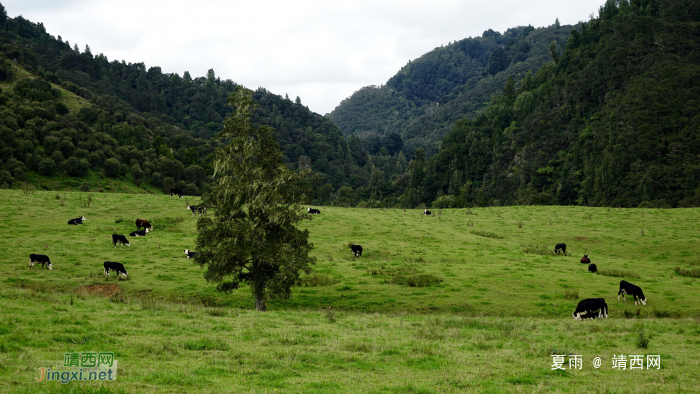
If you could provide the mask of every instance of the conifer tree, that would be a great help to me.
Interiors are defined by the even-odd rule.
[[[253,92],[240,86],[228,97],[228,102],[235,110],[225,121],[223,130],[216,137],[229,143],[216,151],[214,185],[210,194],[205,197],[204,204],[215,211],[215,219],[205,217],[198,220],[198,227],[196,264],[208,267],[204,275],[207,281],[218,283],[217,290],[226,291],[238,289],[241,283],[249,284],[255,300],[255,310],[266,311],[266,300],[273,298],[285,299],[291,297],[291,287],[300,284],[301,271],[308,273],[315,259],[308,255],[313,246],[308,242],[309,230],[300,230],[297,226],[302,220],[311,218],[299,205],[305,198],[301,181],[307,172],[291,172],[282,161],[282,155],[275,137],[276,130],[268,126],[253,127],[250,116],[257,105],[252,99]]]

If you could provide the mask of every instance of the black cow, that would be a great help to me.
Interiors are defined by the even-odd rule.
[[[361,257],[363,250],[362,246],[360,245],[358,245],[350,244],[351,251],[354,257]]]
[[[113,234],[112,237],[112,241],[114,246],[116,247],[118,243],[128,247],[130,246],[130,242],[128,241],[124,235],[117,234]]]
[[[139,231],[143,226],[144,229],[148,229],[151,231],[153,231],[153,227],[147,220],[137,219],[136,220],[136,226]]]
[[[597,272],[597,268],[596,264],[591,263],[588,267],[588,271],[593,272],[591,273],[595,273]]]
[[[150,230],[147,229],[143,230],[135,231],[129,234],[130,236],[135,237],[144,237],[149,231]]]
[[[179,189],[171,188],[170,193],[170,195],[171,199],[173,195],[178,195],[179,198],[183,198],[183,194],[184,195],[181,189]]]
[[[43,269],[45,264],[46,264],[50,271],[51,269],[52,271],[52,264],[50,261],[49,257],[45,255],[34,254],[30,254],[30,259],[29,266],[30,268],[34,268],[34,264],[39,262],[42,266]]]
[[[117,271],[118,277],[121,273],[125,279],[127,276],[127,272],[124,267],[122,263],[114,262],[107,261],[105,262],[104,263],[104,272],[106,276],[110,276],[109,272],[112,271]]]
[[[79,217],[81,218],[77,218],[69,220],[68,223],[70,225],[82,225],[82,222],[87,219],[83,216]]]
[[[585,299],[579,302],[575,311],[572,316],[576,320],[591,318],[592,319],[605,317],[607,320],[608,314],[608,307],[603,298],[596,298],[594,299]]]
[[[310,208],[310,207],[306,209],[308,209],[308,213],[311,214],[318,214],[322,213],[319,211],[321,210]]]
[[[583,264],[591,264],[591,261],[587,254],[584,254],[584,255],[580,261]]]
[[[565,255],[566,253],[566,244],[562,243],[558,243],[560,244],[556,244],[555,247],[554,251],[557,255],[558,254],[562,251]]]
[[[624,280],[620,281],[620,286],[618,294],[618,302],[620,298],[620,295],[622,295],[624,301],[626,302],[625,295],[633,295],[635,300],[635,306],[639,302],[640,305],[646,305],[646,299],[641,288]]]
[[[196,254],[196,252],[191,251],[187,249],[183,251],[186,255],[186,259],[195,258]]]
[[[424,215],[432,215],[432,212],[426,209],[424,209]]]

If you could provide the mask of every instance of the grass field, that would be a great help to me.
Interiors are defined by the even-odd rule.
[[[186,259],[183,250],[194,248],[196,219],[185,208],[186,201],[162,195],[91,193],[92,203],[87,207],[88,192],[38,192],[26,195],[17,190],[0,190],[3,236],[0,247],[0,392],[85,392],[102,387],[96,383],[34,383],[40,367],[56,365],[66,351],[114,351],[119,363],[119,379],[102,386],[105,391],[142,392],[385,392],[439,393],[444,392],[700,392],[697,351],[700,347],[700,278],[678,274],[698,271],[700,209],[656,210],[565,207],[509,207],[434,211],[435,217],[424,217],[420,211],[351,209],[320,207],[322,213],[302,225],[310,230],[317,264],[290,300],[268,302],[269,313],[255,313],[251,293],[246,287],[226,296],[202,279],[203,270]],[[606,297],[610,319],[602,321],[573,321],[571,314],[581,298]],[[661,355],[661,370],[612,370],[611,358],[618,354]],[[146,237],[133,239],[131,248],[113,248],[110,234],[132,232],[136,218],[149,219],[156,229]],[[622,278],[642,287],[648,300],[646,307],[616,300],[618,285]],[[552,354],[580,354],[584,358],[582,370],[552,371]],[[129,280],[104,279],[102,261],[122,261],[129,272]],[[30,252],[50,255],[54,270],[27,268]],[[579,260],[585,251],[605,275],[591,274]],[[354,260],[347,245],[349,241],[364,246],[363,257]],[[568,256],[550,254],[555,243],[566,242]],[[84,214],[87,219],[83,226],[67,226],[67,220]],[[106,297],[82,286],[100,284]],[[592,367],[593,357],[602,357],[601,369]]]

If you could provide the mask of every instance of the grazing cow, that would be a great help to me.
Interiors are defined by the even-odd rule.
[[[562,251],[565,255],[566,253],[566,244],[564,243],[558,243],[560,244],[556,244],[555,247],[554,251],[557,255],[558,254]]]
[[[128,247],[130,246],[130,242],[128,241],[124,235],[117,234],[113,234],[112,237],[113,244],[116,248],[117,244],[121,244]]]
[[[196,214],[194,213],[203,214],[206,212],[206,207],[205,207],[201,205],[189,205],[188,204],[187,209],[192,211],[193,216]]]
[[[148,229],[151,231],[153,231],[153,226],[146,220],[140,219],[136,219],[136,226],[139,231],[141,228]]]
[[[424,215],[432,215],[432,212],[426,209],[424,209]]]
[[[130,236],[135,237],[144,237],[149,231],[150,230],[147,229],[143,230],[135,231],[129,234]]]
[[[82,222],[87,219],[83,216],[79,217],[81,218],[77,218],[69,220],[68,223],[70,225],[82,225]]]
[[[622,280],[620,283],[620,286],[618,294],[618,302],[620,298],[620,295],[622,295],[624,301],[626,302],[625,295],[633,295],[635,300],[635,305],[639,304],[642,305],[646,305],[646,299],[641,288],[626,281]]]
[[[321,213],[320,210],[311,208],[309,206],[308,211],[308,213],[311,214],[319,214]]]
[[[351,251],[354,257],[361,257],[363,250],[362,246],[360,245],[358,245],[350,244]]]
[[[584,255],[580,261],[583,264],[591,264],[591,260],[589,258],[587,254],[584,254]]]
[[[179,198],[183,198],[183,194],[184,195],[181,189],[179,189],[171,188],[170,193],[170,195],[171,199],[173,195],[178,195]]]
[[[604,298],[596,298],[594,299],[585,299],[579,302],[575,311],[572,316],[576,320],[591,318],[592,319],[605,317],[607,320],[608,314],[608,308]]]
[[[590,273],[595,273],[597,272],[597,268],[596,264],[591,263],[588,267],[588,271],[592,272]]]
[[[106,261],[105,263],[104,261],[104,274],[109,277],[110,276],[109,272],[112,271],[117,271],[118,277],[121,273],[125,279],[127,276],[127,272],[124,267],[122,263]]]
[[[42,266],[43,269],[45,264],[46,264],[50,271],[51,269],[52,271],[52,264],[50,261],[49,257],[45,255],[34,254],[30,254],[30,259],[29,266],[30,268],[34,268],[34,264],[39,262]]]
[[[186,255],[186,259],[195,258],[196,254],[196,252],[191,251],[187,249],[183,251]]]

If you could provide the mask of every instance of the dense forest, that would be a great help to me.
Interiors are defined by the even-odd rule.
[[[472,120],[460,119],[443,141],[441,151],[427,165],[428,173],[420,191],[425,202],[441,194],[458,205],[514,204],[578,204],[594,206],[634,207],[641,206],[667,207],[700,205],[700,113],[700,2],[684,0],[609,0],[600,8],[598,17],[581,26],[581,30],[572,30],[563,53],[558,52],[553,43],[551,50],[552,61],[516,84],[510,80],[484,113]]]
[[[207,190],[213,152],[221,144],[214,138],[231,109],[226,103],[227,96],[238,86],[234,81],[219,79],[211,69],[205,77],[192,78],[187,71],[183,75],[163,73],[159,67],[113,60],[102,54],[93,55],[88,44],[83,50],[46,32],[43,24],[30,22],[22,17],[8,18],[6,10],[0,5],[0,159],[0,187],[18,187],[21,182],[28,181],[46,188],[71,188],[101,184],[93,178],[120,180],[141,187],[161,188],[166,191],[173,187],[184,189],[187,194],[198,195]],[[357,138],[345,138],[332,121],[312,112],[297,99],[293,101],[260,88],[255,93],[255,99],[261,105],[254,115],[255,123],[275,126],[285,162],[293,169],[306,166],[314,168],[313,185],[330,183],[324,190],[345,187],[361,188],[369,182],[370,171],[364,168],[369,158]],[[310,200],[316,199],[316,187],[309,192]]]
[[[488,105],[493,94],[500,93],[508,77],[523,78],[528,70],[535,70],[550,59],[549,46],[552,41],[558,42],[558,50],[563,49],[572,26],[561,26],[556,22],[552,26],[536,29],[531,26],[511,28],[502,34],[491,30],[485,31],[481,37],[468,38],[439,47],[408,63],[384,85],[364,87],[342,102],[328,115],[347,135],[356,134],[362,139],[364,148],[374,155],[386,144],[388,135],[395,133],[402,137],[404,153],[411,158],[416,148],[422,148],[429,158],[439,150],[440,141],[453,126],[455,121],[464,117],[473,118]]]

